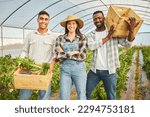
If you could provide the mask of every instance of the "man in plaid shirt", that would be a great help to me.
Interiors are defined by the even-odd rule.
[[[105,25],[105,19],[104,15],[102,11],[97,11],[93,13],[93,21],[96,27],[95,31],[89,36],[88,37],[88,44],[89,42],[88,48],[93,51],[93,56],[91,68],[89,72],[87,77],[86,94],[87,99],[91,99],[91,94],[94,89],[98,83],[102,80],[104,85],[105,90],[107,95],[107,99],[109,100],[113,100],[116,99],[116,69],[120,66],[118,50],[118,46],[119,44],[126,47],[131,47],[132,42],[134,39],[134,33],[133,33],[135,28],[138,24],[137,22],[136,24],[136,19],[132,17],[130,19],[129,17],[130,23],[127,22],[129,33],[127,39],[121,39],[113,38],[112,40],[112,35],[114,31],[114,27],[113,24],[108,32]],[[95,46],[96,47],[90,46],[89,46],[91,42],[96,42],[100,40],[99,47]]]

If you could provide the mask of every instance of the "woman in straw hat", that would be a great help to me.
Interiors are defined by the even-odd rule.
[[[60,78],[60,99],[65,100],[69,100],[70,98],[71,91],[72,87],[72,84],[75,84],[76,89],[79,101],[80,100],[85,100],[86,98],[86,76],[87,78],[85,61],[86,55],[86,38],[80,31],[84,24],[82,20],[78,18],[74,15],[69,15],[64,21],[60,23],[61,26],[65,28],[65,34],[63,35],[58,36],[58,37],[56,40],[55,50],[56,54],[56,58],[60,61],[61,67],[60,66],[61,71]]]

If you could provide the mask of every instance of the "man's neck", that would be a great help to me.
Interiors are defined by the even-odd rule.
[[[49,29],[44,29],[38,28],[38,32],[42,35],[44,35],[44,32],[45,34],[48,30]]]

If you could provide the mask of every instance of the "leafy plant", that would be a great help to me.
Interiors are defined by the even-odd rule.
[[[34,61],[30,59],[26,58],[22,58],[16,57],[18,58],[12,58],[11,55],[7,55],[3,57],[0,57],[0,99],[18,99],[18,90],[15,89],[13,85],[13,78],[15,70],[19,67],[17,66],[19,66],[31,73],[32,72],[39,70],[41,75],[42,75],[46,74],[49,68],[49,64],[44,62],[42,66],[35,65]],[[34,94],[36,95],[36,91]],[[33,99],[35,98],[34,96]]]
[[[146,46],[142,48],[143,58],[144,62],[143,69],[146,71],[147,77],[150,81],[150,46]]]

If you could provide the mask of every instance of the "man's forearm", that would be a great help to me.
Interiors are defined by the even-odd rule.
[[[133,31],[129,31],[128,37],[128,41],[133,41],[135,39],[134,34],[134,32]]]
[[[102,39],[102,44],[104,44],[108,41],[109,41],[111,37],[104,37],[106,38]]]
[[[56,62],[56,58],[55,60],[54,58],[50,64],[50,72],[54,72],[54,66]]]

